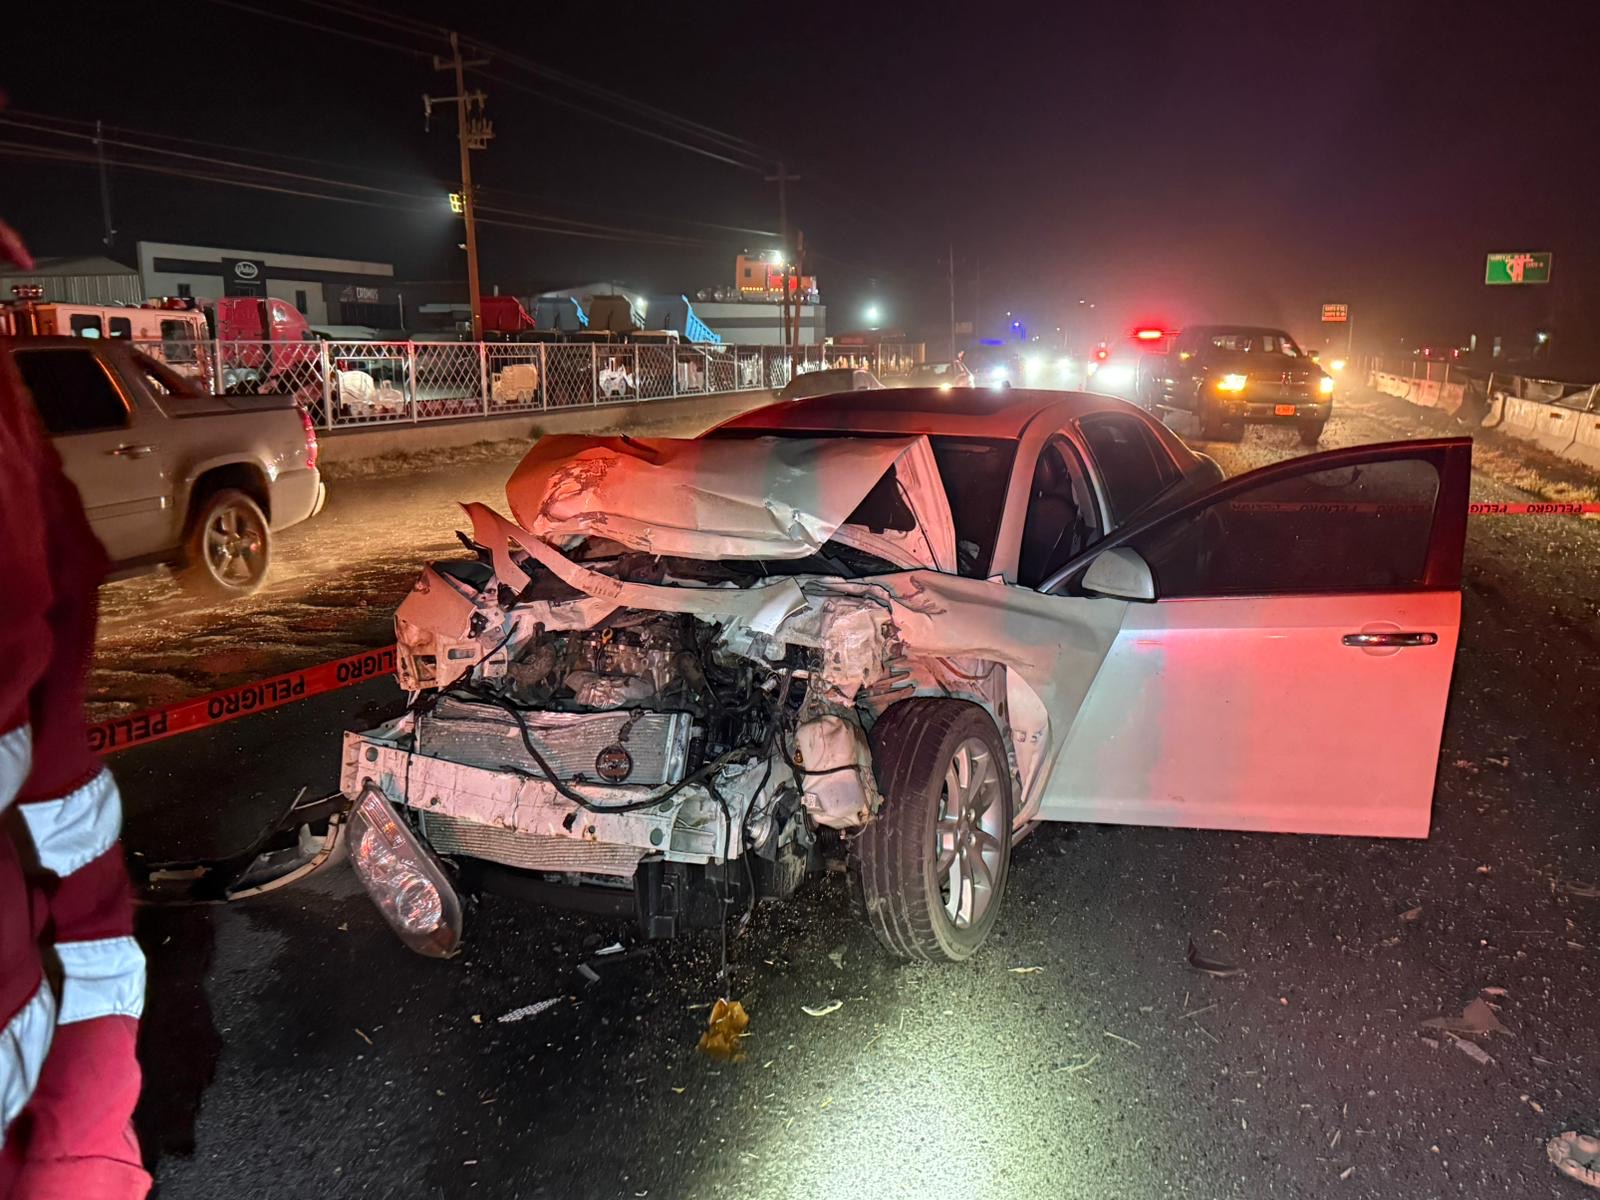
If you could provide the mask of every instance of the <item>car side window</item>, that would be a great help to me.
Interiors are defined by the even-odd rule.
[[[1389,460],[1278,477],[1216,499],[1184,517],[1163,521],[1127,542],[1151,567],[1158,599],[1236,595],[1373,591],[1415,588],[1424,580],[1440,479],[1435,465],[1421,458]]]
[[[53,350],[16,350],[13,357],[48,432],[54,437],[127,427],[130,422],[129,410],[121,393],[94,354],[70,349]]]
[[[1101,533],[1100,521],[1082,462],[1068,439],[1057,436],[1044,446],[1036,463],[1019,548],[1017,583],[1025,587],[1036,587],[1098,539]]]
[[[1182,474],[1167,450],[1139,416],[1115,413],[1101,413],[1082,418],[1079,424],[1107,495],[1113,520],[1120,523],[1176,482]]]

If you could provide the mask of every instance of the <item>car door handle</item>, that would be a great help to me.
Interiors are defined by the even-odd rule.
[[[1415,631],[1351,633],[1342,636],[1343,645],[1361,648],[1389,648],[1412,647],[1433,645],[1438,642],[1438,633]]]
[[[133,458],[142,458],[153,452],[157,447],[152,444],[124,444],[108,451],[109,455]]]

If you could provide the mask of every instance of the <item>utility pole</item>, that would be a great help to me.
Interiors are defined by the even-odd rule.
[[[973,326],[974,337],[983,338],[983,329],[981,307],[982,294],[981,289],[981,259],[975,252],[974,257],[973,306],[974,311]]]
[[[793,301],[792,310],[792,327],[793,333],[791,344],[798,347],[802,344],[802,319],[803,299],[801,286],[805,271],[806,250],[804,230],[796,230],[796,251],[793,272],[794,284],[792,292]]]
[[[109,179],[102,138],[102,122],[96,118],[94,142],[97,159],[103,226],[102,244],[108,249],[113,245],[115,232],[112,223],[111,205]]]
[[[954,362],[956,355],[956,303],[953,240],[949,246],[949,254],[947,262],[948,295],[949,303],[949,359]]]
[[[788,174],[784,162],[778,161],[776,175],[767,175],[763,177],[766,182],[778,183],[781,269],[783,281],[780,315],[780,342],[787,347],[789,334],[789,263],[791,258],[787,203],[787,183],[797,181],[802,177]]]
[[[468,283],[473,341],[481,341],[483,333],[475,218],[475,200],[471,175],[470,150],[485,148],[494,135],[492,125],[482,114],[487,96],[480,90],[468,94],[464,79],[465,67],[486,65],[487,60],[462,61],[458,35],[451,31],[450,40],[452,54],[449,59],[434,56],[434,68],[439,71],[454,71],[456,94],[450,97],[423,97],[425,115],[430,116],[434,103],[452,102],[456,104],[460,156],[461,194],[468,268]],[[468,114],[471,105],[477,106],[477,117]]]

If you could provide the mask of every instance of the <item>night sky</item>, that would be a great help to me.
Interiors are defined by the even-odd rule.
[[[1321,300],[1350,302],[1361,336],[1420,341],[1547,326],[1569,355],[1600,342],[1600,90],[1585,5],[1535,16],[1534,6],[1382,4],[984,5],[400,5],[393,10],[429,22],[454,21],[464,34],[735,136],[790,165],[792,222],[804,229],[835,331],[850,327],[873,299],[893,326],[936,329],[945,318],[945,255],[954,242],[959,316],[996,327],[1009,309],[1042,333],[1064,323],[1078,340],[1116,333],[1140,319],[1270,321],[1310,335]],[[424,58],[201,0],[191,4],[29,6],[12,14],[1,80],[12,109],[224,144],[173,148],[417,194],[446,190],[456,168],[453,113],[442,112],[424,133],[420,94],[452,90]],[[479,183],[503,205],[692,240],[675,246],[585,240],[488,227],[481,239],[485,283],[516,291],[609,278],[659,291],[731,283],[733,253],[764,238],[707,225],[775,229],[776,187],[747,172],[596,121],[578,93],[499,60],[482,79],[498,138],[473,160]],[[443,279],[465,274],[446,208],[419,215],[114,169],[115,253],[130,260],[138,238],[394,261],[402,279]],[[23,158],[0,148],[0,210],[43,255],[99,252],[102,220],[93,167]],[[407,28],[373,24],[306,0],[262,0],[261,8],[433,53],[447,48]],[[1485,289],[1482,263],[1488,250],[1554,250],[1554,282],[1546,288]],[[0,141],[83,149],[85,145],[0,125]]]

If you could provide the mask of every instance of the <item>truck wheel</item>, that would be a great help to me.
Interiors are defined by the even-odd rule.
[[[870,731],[875,772],[884,804],[853,843],[868,924],[883,945],[900,958],[958,962],[971,956],[983,942],[997,917],[1008,873],[1013,803],[1008,758],[994,723],[982,708],[966,702],[918,697],[892,706]]]
[[[1298,425],[1299,439],[1302,445],[1311,446],[1316,446],[1319,442],[1325,426],[1326,421],[1317,421],[1313,422],[1303,422]]]
[[[1241,421],[1228,421],[1224,413],[1213,407],[1207,406],[1201,409],[1199,436],[1202,440],[1238,442],[1243,440],[1245,424]]]
[[[268,522],[254,499],[238,489],[222,489],[204,498],[193,515],[184,548],[184,564],[178,576],[184,587],[197,596],[214,601],[245,597],[259,588],[270,564],[271,543]]]

